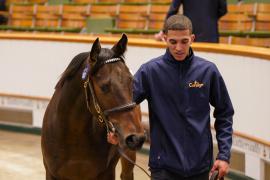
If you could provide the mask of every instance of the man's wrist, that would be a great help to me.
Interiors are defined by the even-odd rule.
[[[216,158],[216,160],[220,160],[225,161],[229,164],[230,164],[230,158],[226,157],[227,156],[218,155]]]

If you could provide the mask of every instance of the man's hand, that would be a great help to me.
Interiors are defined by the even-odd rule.
[[[229,170],[229,166],[228,162],[221,160],[216,160],[214,163],[214,164],[210,172],[211,175],[215,170],[218,170],[219,171],[219,175],[218,177],[219,179],[223,177],[227,174]]]
[[[112,144],[115,145],[117,145],[119,143],[118,138],[116,134],[112,132],[109,132],[107,135],[107,141]]]

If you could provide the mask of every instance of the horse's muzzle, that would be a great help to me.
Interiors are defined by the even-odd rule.
[[[142,148],[142,146],[146,139],[146,136],[145,135],[137,134],[132,134],[128,136],[127,136],[125,140],[125,142],[128,148],[132,150],[138,150]]]

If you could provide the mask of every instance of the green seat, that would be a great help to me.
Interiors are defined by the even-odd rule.
[[[242,33],[244,32],[238,31],[221,31],[218,33],[222,36],[246,36]]]
[[[59,5],[66,4],[70,2],[69,0],[48,0],[48,4],[51,5]]]
[[[247,37],[251,37],[264,38],[262,37],[269,38],[270,36],[270,31],[252,31],[254,32],[248,31],[221,31],[218,33],[222,36],[231,36],[244,37],[249,36]]]
[[[107,28],[113,28],[115,25],[115,19],[111,18],[93,18],[89,17],[91,18],[87,18],[86,23],[86,32],[89,33],[103,33],[107,32],[104,30]]]
[[[245,35],[250,37],[254,37],[263,38],[264,37],[265,38],[269,38],[270,36],[270,31],[255,31],[253,32],[245,32]]]

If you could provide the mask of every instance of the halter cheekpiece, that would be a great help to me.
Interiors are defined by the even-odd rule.
[[[102,110],[98,102],[94,91],[93,86],[90,80],[89,74],[90,68],[88,64],[84,69],[82,73],[82,79],[84,82],[84,87],[86,99],[86,102],[88,110],[98,119],[100,123],[105,123],[106,127],[107,133],[111,131],[115,132],[115,128],[112,123],[108,120],[108,116],[112,113],[126,111],[133,109],[136,105],[136,103],[134,102],[132,102],[122,105],[106,110]],[[124,60],[121,58],[112,58],[103,62],[103,64],[107,64],[116,62]],[[90,105],[92,99],[93,107],[94,105],[94,110],[95,112],[92,111]],[[91,100],[90,97],[89,96],[88,89],[89,89],[91,97]]]

